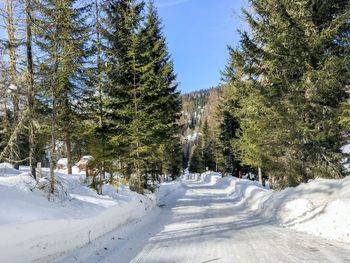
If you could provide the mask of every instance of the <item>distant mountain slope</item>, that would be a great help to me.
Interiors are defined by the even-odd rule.
[[[189,93],[182,95],[182,115],[181,119],[182,129],[182,133],[184,140],[184,149],[185,155],[190,155],[192,150],[192,146],[197,143],[205,122],[207,119],[210,130],[214,130],[218,123],[217,116],[218,104],[219,104],[222,91],[222,88],[218,87],[218,88],[205,89]]]

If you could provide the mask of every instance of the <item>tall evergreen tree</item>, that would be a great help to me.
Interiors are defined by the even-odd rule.
[[[147,6],[147,13],[144,27],[140,33],[143,51],[142,63],[145,70],[141,80],[144,90],[145,95],[144,100],[148,125],[147,130],[151,131],[150,135],[152,144],[149,149],[151,150],[150,157],[154,160],[160,160],[164,159],[169,162],[169,157],[173,161],[178,160],[171,153],[179,154],[178,150],[179,140],[179,127],[177,122],[181,108],[179,93],[177,90],[176,76],[174,72],[173,64],[167,48],[166,40],[162,32],[162,26],[156,8],[151,0]],[[175,162],[171,166],[176,165],[180,167],[169,169],[174,172],[180,170],[181,161]],[[162,166],[159,164],[157,169],[159,174],[163,173]],[[154,167],[158,164],[151,161],[150,165]],[[160,154],[158,156],[152,156],[152,152]],[[164,149],[159,152],[155,149]]]
[[[240,171],[241,167],[239,157],[232,144],[237,140],[240,132],[239,121],[233,114],[235,110],[236,100],[232,100],[228,98],[225,91],[223,95],[223,99],[219,111],[219,117],[221,121],[219,126],[217,135],[219,156],[218,161],[217,159],[219,169],[223,174],[228,173],[234,176],[239,176]]]
[[[145,119],[145,113],[142,109],[143,105],[143,88],[141,85],[140,80],[143,70],[141,62],[139,30],[140,32],[142,13],[144,2],[137,3],[133,0],[113,0],[106,3],[105,10],[108,17],[105,19],[106,29],[103,34],[107,41],[106,58],[108,65],[107,75],[109,83],[109,87],[107,92],[106,114],[107,124],[109,132],[109,140],[114,143],[115,154],[121,157],[123,171],[131,174],[135,174],[138,178],[138,191],[141,192],[142,180],[142,175],[141,166],[144,166],[143,153],[146,150],[141,141],[141,137],[145,137],[148,133],[143,122]]]
[[[176,119],[180,108],[178,92],[176,90],[175,76],[171,59],[168,53],[165,39],[161,31],[161,24],[153,4],[149,4],[145,19],[143,18],[144,2],[138,3],[134,1],[110,1],[106,7],[107,18],[106,23],[108,29],[104,34],[108,43],[106,54],[109,66],[107,73],[110,83],[110,87],[107,93],[107,118],[109,122],[110,140],[114,143],[117,155],[121,157],[123,170],[138,177],[136,190],[142,193],[142,188],[147,187],[145,183],[148,175],[153,174],[156,178],[162,171],[164,158],[168,158],[167,151],[174,152],[166,146],[173,146],[176,150],[176,143],[172,142],[177,139],[177,126]]]
[[[216,169],[216,165],[214,143],[214,139],[209,129],[208,122],[208,120],[205,120],[203,127],[202,134],[202,141],[203,147],[202,145],[203,151],[203,163],[205,167],[212,171]]]
[[[68,164],[68,173],[71,174],[72,160],[72,142],[77,121],[78,98],[81,98],[81,91],[83,87],[83,75],[87,54],[87,43],[89,43],[89,37],[87,23],[87,16],[88,6],[76,0],[62,0],[58,1],[44,0],[37,3],[35,41],[42,54],[39,74],[40,76],[44,94],[50,98],[51,132],[50,173],[52,178],[56,160],[58,157],[56,153],[56,140],[65,141]]]
[[[240,154],[244,163],[257,167],[261,167],[270,175],[278,179],[282,186],[297,184],[318,176],[327,177],[339,177],[343,175],[340,149],[342,135],[338,120],[341,103],[347,98],[346,91],[349,84],[349,46],[347,41],[349,34],[349,2],[341,0],[332,2],[301,0],[296,2],[284,1],[250,0],[254,14],[244,11],[252,33],[242,32],[241,47],[235,50],[231,49],[231,62],[226,73],[230,77],[229,86],[231,96],[238,99],[238,106],[232,114],[239,119],[242,134],[234,145]]]
[[[195,146],[192,154],[190,159],[189,168],[189,172],[194,173],[202,173],[206,171],[206,169],[203,158],[203,151],[202,144],[199,140],[199,143]]]

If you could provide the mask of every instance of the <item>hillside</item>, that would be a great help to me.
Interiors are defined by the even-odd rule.
[[[220,101],[220,97],[222,92],[222,88],[218,87],[214,88],[200,90],[182,95],[182,115],[181,119],[182,133],[184,140],[184,149],[185,157],[187,161],[192,151],[192,146],[196,144],[203,128],[205,121],[207,121],[210,130],[213,131],[217,127],[218,123],[218,119],[217,115],[218,107]]]

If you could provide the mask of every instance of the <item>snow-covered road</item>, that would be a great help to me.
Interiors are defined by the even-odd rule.
[[[225,262],[229,263],[242,262],[350,262],[350,245],[329,241],[276,226],[256,216],[236,200],[227,196],[224,190],[218,186],[191,181],[184,181],[182,185],[162,199],[160,207],[148,214],[141,222],[134,222],[116,230],[94,241],[90,244],[72,253],[58,262],[84,262],[88,263],[103,262],[120,263],[127,262],[168,263],[180,263],[184,262],[193,263]]]

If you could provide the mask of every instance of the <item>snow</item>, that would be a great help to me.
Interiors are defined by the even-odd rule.
[[[19,171],[13,168],[13,165],[12,165],[8,163],[0,163],[0,177],[5,176],[12,176],[21,174],[21,171]]]
[[[67,166],[68,162],[68,159],[66,158],[62,158],[57,161],[57,165]]]
[[[89,155],[85,156],[83,156],[76,165],[77,166],[81,165],[85,165],[89,163],[88,162],[93,160],[93,157]]]
[[[0,262],[46,262],[62,254],[75,249],[122,225],[140,218],[153,209],[156,204],[157,195],[151,194],[144,196],[131,191],[126,185],[122,185],[117,188],[111,185],[104,185],[103,190],[104,195],[97,195],[95,191],[85,185],[85,178],[84,174],[68,175],[56,172],[57,187],[60,191],[53,201],[48,201],[46,192],[39,188],[47,182],[42,178],[38,183],[25,172],[14,170],[9,164],[0,164],[0,170],[7,173],[0,177]],[[175,181],[164,186],[159,192],[163,195],[177,185]]]
[[[265,217],[258,208],[264,201],[260,201],[261,197],[273,197],[284,205],[284,213],[294,218],[300,211],[295,208],[301,206],[301,210],[309,209],[308,204],[309,196],[293,197],[293,189],[283,192],[274,192],[263,188],[256,182],[229,177],[222,178],[217,174],[208,172],[200,175],[185,174],[182,178],[181,187],[176,188],[161,200],[161,206],[153,210],[140,221],[126,225],[113,231],[67,256],[59,259],[58,263],[72,262],[87,263],[103,262],[108,263],[116,262],[123,263],[150,262],[154,263],[175,262],[289,262],[346,262],[350,260],[350,248],[348,244],[331,241],[289,229],[281,227],[276,220],[271,220],[272,215]],[[283,201],[284,196],[290,198],[291,203]]]
[[[335,240],[350,243],[350,204],[350,177],[340,180],[334,180],[318,179],[294,188],[288,188],[282,191],[272,191],[264,188],[257,182],[246,180],[242,180],[232,177],[226,177],[221,179],[217,179],[218,174],[212,174],[211,186],[216,184],[216,187],[225,189],[225,193],[232,199],[237,201],[251,210],[256,216],[260,216],[266,219],[271,223],[278,224],[295,230],[322,237],[331,240]]]
[[[259,182],[236,178],[230,176],[221,178],[220,173],[207,172],[203,174],[187,174],[184,178],[188,180],[198,181],[207,186],[213,186],[217,189],[223,190],[225,194],[246,207],[257,216],[263,217],[273,224],[278,224],[295,230],[322,237],[327,239],[350,243],[350,176],[340,180],[320,179],[314,180],[306,184],[302,184],[294,188],[288,188],[282,191],[273,191],[261,186]]]
[[[350,143],[349,142],[347,143],[342,147],[341,146],[341,151],[346,154],[350,154]]]
[[[350,145],[349,140],[346,144],[341,147],[342,154],[343,153],[347,155],[349,155],[350,153]],[[350,171],[350,166],[349,157],[347,157],[343,159],[343,165],[345,169],[345,171],[349,173]]]
[[[196,141],[197,137],[198,137],[198,133],[194,132],[193,134],[190,134],[186,136],[186,140],[189,142],[193,142]]]
[[[14,170],[10,164],[0,164],[4,174],[0,176],[0,262],[73,262],[210,262],[216,260],[222,262],[270,262],[274,258],[284,262],[342,262],[350,260],[350,217],[350,178],[339,180],[318,179],[294,188],[288,188],[282,191],[275,191],[262,187],[258,182],[232,177],[223,177],[220,173],[208,172],[201,174],[184,174],[181,181],[166,182],[153,194],[145,196],[130,191],[126,185],[116,187],[108,184],[103,186],[103,195],[97,195],[95,191],[86,186],[86,179],[83,173],[69,176],[62,173],[56,172],[60,192],[51,203],[47,199],[47,193],[39,188],[45,184],[45,178],[37,182],[28,175],[27,168],[22,167],[20,171]]]
[[[10,84],[8,88],[7,93],[12,93],[17,91],[18,89],[18,87],[16,85],[12,84]]]

